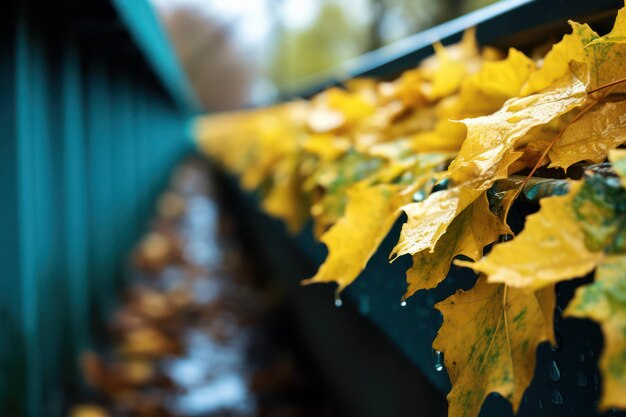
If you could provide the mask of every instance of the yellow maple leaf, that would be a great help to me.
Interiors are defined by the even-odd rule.
[[[427,82],[423,82],[421,85],[423,95],[432,101],[445,97],[456,92],[467,75],[476,71],[480,64],[480,55],[475,36],[475,29],[466,31],[461,42],[455,45],[444,47],[441,43],[437,42],[433,45],[435,50],[435,55],[426,59],[420,65],[421,75]]]
[[[492,164],[490,169],[483,172],[483,176],[465,184],[436,192],[430,195],[423,201],[416,203],[412,203],[402,207],[407,216],[407,222],[403,225],[399,239],[390,256],[392,260],[399,256],[406,254],[414,254],[427,249],[432,252],[437,241],[445,232],[447,228],[454,219],[458,215],[486,190],[498,179],[506,177],[509,168],[523,153],[508,151],[502,158],[499,164]]]
[[[592,91],[598,88],[602,87],[626,76],[626,70],[623,64],[624,56],[626,56],[626,8],[622,8],[618,12],[612,31],[606,35],[596,39],[586,45],[570,65],[570,67],[575,75],[588,85],[588,90]],[[611,89],[603,90],[595,95],[604,95],[614,92],[622,92],[626,91],[626,86],[623,84]]]
[[[498,110],[507,99],[517,96],[521,87],[535,68],[534,62],[518,51],[511,48],[507,57],[502,60],[492,62],[486,61],[476,73],[465,77],[461,85],[459,94],[443,98],[435,107],[438,119],[433,130],[419,132],[413,136],[414,147],[417,152],[448,151],[458,151],[466,137],[467,131],[465,125],[454,120],[488,114]]]
[[[429,190],[427,184],[432,183],[437,168],[451,157],[446,154],[422,154],[405,156],[380,169],[373,178],[360,181],[347,189],[347,202],[343,216],[327,231],[319,239],[326,244],[329,254],[315,276],[304,283],[329,282],[338,282],[340,291],[356,279],[399,216],[399,207],[411,201],[414,191],[421,190],[426,194]],[[385,149],[383,155],[396,155],[391,149]],[[343,195],[330,193],[329,197]]]
[[[513,240],[496,245],[489,254],[477,262],[455,261],[457,265],[469,267],[478,272],[486,274],[490,283],[504,283],[510,286],[527,288],[535,290],[563,280],[584,276],[595,268],[603,259],[604,255],[600,252],[591,252],[586,245],[584,232],[578,223],[578,218],[573,207],[574,198],[582,186],[581,182],[572,182],[570,192],[562,196],[547,197],[541,200],[541,210],[527,218],[524,230]]]
[[[602,377],[602,393],[599,405],[600,410],[606,410],[612,407],[626,408],[626,349],[626,310],[624,306],[624,300],[626,296],[626,256],[620,255],[614,255],[606,258],[596,271],[594,283],[578,288],[574,297],[565,311],[566,316],[592,319],[600,324],[604,337],[604,346],[599,364]]]
[[[337,129],[350,127],[361,120],[373,114],[376,110],[375,104],[370,97],[357,91],[348,91],[335,87],[327,90],[321,93],[312,100],[312,108],[309,113],[307,121],[309,128],[316,133],[323,133],[337,130]]]
[[[399,101],[405,107],[412,107],[421,106],[427,103],[428,99],[424,95],[421,87],[423,79],[420,68],[404,71],[396,80],[389,82],[382,82],[379,86],[379,93],[381,97],[388,101]]]
[[[327,246],[328,256],[315,275],[303,283],[337,282],[338,286],[337,292],[341,291],[356,279],[389,231],[399,216],[399,207],[411,199],[414,188],[401,185],[392,185],[382,184],[370,186],[360,184],[348,189],[348,201],[344,216],[319,238]]]
[[[506,59],[498,61],[483,63],[479,71],[465,79],[461,87],[459,97],[465,114],[458,116],[465,117],[489,114],[498,110],[507,99],[518,96],[522,87],[535,69],[535,63],[521,52],[511,47]]]
[[[466,63],[460,60],[451,59],[445,49],[439,42],[434,45],[439,65],[433,69],[430,79],[431,83],[423,83],[422,88],[423,94],[431,100],[435,100],[449,95],[457,91],[462,81],[467,76],[467,70]]]
[[[554,341],[552,317],[555,304],[554,286],[549,287],[535,293],[498,284],[488,284],[484,277],[480,277],[474,287],[468,291],[460,291],[434,306],[443,314],[443,323],[433,344],[433,348],[443,352],[445,364],[453,387],[447,397],[449,405],[448,417],[477,417],[484,399],[491,393],[496,392],[511,402],[514,412],[518,410],[523,393],[531,382],[535,367],[535,354],[537,345],[543,341]]]
[[[436,243],[432,253],[427,249],[413,255],[413,265],[407,272],[407,281],[408,287],[403,299],[410,297],[418,290],[433,288],[446,278],[452,259],[458,255],[462,255],[477,261],[482,256],[484,247],[496,241],[501,234],[513,234],[489,209],[489,202],[485,191],[477,199],[460,213],[450,224],[445,233]]]
[[[487,171],[496,169],[501,163],[506,152],[515,149],[518,142],[532,129],[548,123],[584,103],[587,97],[585,85],[577,79],[571,76],[563,80],[559,86],[547,91],[522,98],[512,99],[506,102],[502,109],[491,115],[468,119],[462,121],[467,127],[467,136],[457,156],[448,169],[451,180],[456,184],[471,182],[484,177]]]
[[[558,167],[566,169],[572,164],[580,161],[601,162],[605,160],[609,151],[626,142],[626,101],[610,102],[599,105],[587,112],[574,122],[565,128],[564,132],[548,153],[551,162],[550,167]]]
[[[407,254],[414,254],[426,250],[433,251],[436,243],[456,216],[476,199],[480,195],[480,191],[466,189],[459,187],[438,191],[430,195],[423,201],[408,204],[401,207],[407,216],[407,222],[403,224],[399,240],[390,255],[391,259]]]
[[[569,63],[578,56],[583,48],[589,43],[598,37],[598,34],[591,29],[587,24],[581,24],[571,21],[569,22],[573,32],[564,36],[561,41],[554,45],[546,55],[542,61],[541,67],[530,76],[528,81],[521,90],[521,95],[524,96],[543,90],[570,72]]]
[[[430,194],[426,199],[420,202],[407,204],[401,208],[407,215],[407,222],[403,225],[398,242],[392,251],[390,257],[393,261],[396,257],[408,254],[412,255],[425,250],[434,251],[435,244],[445,232],[452,221],[458,215],[475,200],[498,179],[506,177],[509,166],[521,156],[521,152],[509,152],[504,154],[498,164],[492,163],[489,168],[482,173],[482,177],[477,177],[469,183]]]

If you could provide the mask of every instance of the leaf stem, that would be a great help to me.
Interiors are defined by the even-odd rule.
[[[596,92],[613,86],[621,83],[626,82],[626,77],[624,77],[619,79],[615,80],[591,90],[586,93],[588,94],[592,94]]]
[[[529,180],[541,165],[551,149],[562,136],[567,129],[574,123],[577,121],[593,107],[597,104],[599,100],[594,100],[587,106],[562,129],[559,133],[548,145],[542,154],[540,158],[531,171],[521,183],[517,190],[513,199],[516,198],[526,185]],[[598,91],[615,86],[626,81],[626,76],[598,87],[587,92],[587,94],[592,94]]]
[[[587,106],[581,110],[581,112],[572,119],[559,133],[548,145],[535,165],[531,171],[522,182],[517,190],[516,197],[519,193],[525,186],[529,180],[534,174],[541,165],[551,149],[562,136],[567,129],[578,120],[592,108],[597,104],[598,100],[592,102]]]

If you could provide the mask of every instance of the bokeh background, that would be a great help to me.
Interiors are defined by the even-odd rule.
[[[275,0],[153,0],[172,41],[181,62],[203,106],[209,110],[227,110],[254,103],[270,102],[281,91],[295,91],[316,85],[323,79],[323,73],[366,52],[382,47],[423,30],[494,2],[493,0]]]

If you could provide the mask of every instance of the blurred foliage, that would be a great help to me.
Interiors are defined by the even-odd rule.
[[[494,0],[443,0],[435,2],[427,0],[366,0],[362,2],[331,0],[317,0],[321,5],[317,16],[309,26],[302,28],[294,28],[279,19],[277,22],[280,34],[268,66],[269,75],[279,89],[297,86],[305,79],[366,52],[375,49],[406,37],[435,25],[494,2]],[[354,14],[362,15],[363,19],[355,19]],[[355,9],[356,3],[362,3],[360,8]]]
[[[341,5],[333,1],[324,1],[324,5],[321,9],[318,17],[312,26],[304,29],[289,29],[283,27],[272,57],[269,63],[271,76],[278,86],[285,86],[297,80],[333,66],[347,58],[359,55],[368,50],[368,37],[367,28],[361,26],[350,20],[349,16]]]

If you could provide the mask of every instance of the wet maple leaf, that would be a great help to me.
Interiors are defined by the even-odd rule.
[[[548,155],[551,162],[550,167],[558,167],[566,169],[575,162],[584,161],[599,163],[605,160],[609,151],[626,142],[626,101],[616,102],[604,103],[595,107],[566,128],[561,136],[550,150]]]
[[[575,75],[588,85],[588,90],[592,91],[609,84],[626,76],[626,69],[624,68],[623,61],[626,54],[626,8],[622,8],[618,13],[613,28],[610,33],[593,40],[586,45],[569,65]],[[626,91],[626,85],[622,84],[612,89],[605,89],[595,94],[596,97],[618,92],[622,93]]]
[[[391,259],[407,254],[413,255],[424,250],[433,251],[436,243],[445,232],[449,224],[453,221],[455,217],[477,198],[480,193],[476,191],[457,188],[438,191],[430,195],[423,201],[408,204],[400,208],[406,213],[408,220],[403,225],[400,237],[390,256]]]
[[[465,78],[462,83],[458,94],[443,99],[436,105],[435,109],[438,119],[433,130],[419,132],[414,135],[414,147],[416,151],[421,152],[448,150],[458,151],[466,137],[466,127],[457,121],[460,119],[488,114],[498,110],[507,99],[517,96],[520,89],[535,67],[534,62],[518,51],[511,48],[508,55],[505,59],[491,62],[484,62],[477,72]]]
[[[426,81],[421,84],[422,94],[432,101],[449,95],[456,92],[467,75],[473,73],[479,68],[481,60],[480,53],[475,37],[475,29],[465,31],[462,41],[455,45],[444,47],[440,42],[434,43],[435,55],[424,60],[421,65],[421,75]]]
[[[554,287],[549,287],[537,292],[511,288],[501,284],[490,284],[481,276],[474,287],[468,291],[461,291],[434,306],[443,314],[443,323],[433,344],[433,348],[443,352],[445,364],[453,387],[447,397],[449,405],[448,417],[477,417],[484,399],[491,393],[498,393],[511,402],[515,413],[518,409],[521,399],[532,378],[535,367],[536,348],[539,343],[553,340],[553,311],[555,304]]]
[[[603,260],[603,255],[589,250],[585,243],[585,234],[579,225],[574,207],[574,199],[583,184],[573,182],[569,193],[563,196],[548,197],[541,200],[541,209],[527,218],[524,230],[512,240],[496,245],[488,255],[476,262],[454,261],[457,265],[469,267],[478,272],[486,274],[490,283],[504,283],[510,286],[537,289],[564,280],[583,276],[592,271]]]
[[[579,161],[602,162],[607,156],[608,152],[626,141],[626,129],[624,119],[626,104],[618,93],[625,93],[626,87],[622,84],[612,84],[626,76],[626,71],[622,63],[623,58],[626,54],[626,9],[622,9],[618,13],[613,29],[609,34],[601,37],[586,35],[585,40],[591,39],[573,58],[570,64],[572,72],[586,84],[589,92],[589,111],[587,111],[562,133],[562,135],[550,150],[551,167],[567,168],[572,164]]]
[[[362,181],[350,187],[347,191],[345,213],[320,239],[327,247],[329,254],[315,276],[304,283],[338,282],[338,293],[356,279],[400,215],[400,207],[412,200],[414,192],[418,191],[426,195],[432,186],[434,176],[437,168],[450,157],[446,154],[424,154],[422,155],[407,155],[403,158],[390,158],[389,164],[380,169],[374,178]],[[380,156],[396,155],[396,151],[403,152],[401,146],[399,150],[381,149]]]
[[[517,143],[532,129],[549,123],[553,120],[579,106],[585,102],[587,95],[584,84],[574,77],[569,77],[562,80],[560,85],[550,90],[525,97],[510,100],[498,111],[491,115],[462,120],[468,130],[466,138],[457,156],[448,169],[450,179],[456,184],[461,184],[475,181],[484,178],[486,172],[496,169],[502,162],[507,151],[515,150]]]
[[[556,43],[546,55],[539,70],[533,73],[526,84],[522,89],[522,95],[525,96],[545,89],[570,72],[569,63],[578,56],[583,48],[592,41],[598,37],[598,34],[591,29],[588,25],[569,21],[573,33],[564,36],[560,42]]]
[[[506,177],[509,166],[522,155],[518,152],[507,152],[498,162],[492,161],[489,168],[482,172],[482,176],[477,176],[474,180],[467,184],[435,192],[422,201],[408,204],[402,207],[407,216],[407,222],[403,225],[399,239],[390,256],[392,260],[399,256],[407,254],[413,255],[424,250],[434,251],[436,243],[446,231],[448,227],[455,218],[459,214],[474,201],[498,179]]]
[[[443,235],[436,243],[433,252],[426,249],[414,255],[412,267],[407,271],[407,281],[408,287],[403,299],[410,297],[418,290],[436,287],[440,282],[444,280],[449,270],[452,260],[458,255],[462,255],[474,260],[481,258],[483,254],[483,248],[497,240],[500,235],[513,233],[489,210],[489,204],[485,191],[476,200],[455,217]]]
[[[304,283],[334,282],[338,284],[338,293],[356,279],[389,231],[399,215],[399,207],[411,199],[413,191],[402,185],[387,185],[383,184],[371,186],[356,186],[348,190],[348,201],[345,214],[335,225],[322,235],[320,239],[328,248],[328,256],[315,275]]]
[[[516,49],[510,48],[507,57],[502,60],[491,62],[485,62],[477,72],[464,80],[459,93],[459,98],[462,114],[455,117],[465,117],[488,114],[496,111],[510,98],[519,96],[521,89],[535,69],[535,62]]]
[[[597,175],[585,178],[583,182],[573,182],[568,194],[555,197],[547,197],[541,200],[541,210],[528,217],[525,228],[514,240],[496,246],[490,254],[476,263],[457,262],[489,275],[488,281],[533,290],[544,287],[551,288],[556,282],[585,275],[597,267],[594,283],[579,288],[573,300],[566,311],[566,315],[593,319],[601,325],[605,340],[605,346],[600,363],[603,380],[603,391],[600,405],[602,409],[626,406],[626,364],[623,359],[626,351],[626,312],[623,308],[622,298],[626,299],[624,273],[626,265],[626,241],[623,236],[626,223],[626,190],[612,178],[604,178]]]

